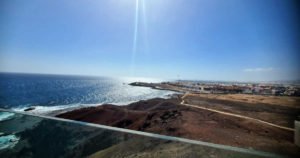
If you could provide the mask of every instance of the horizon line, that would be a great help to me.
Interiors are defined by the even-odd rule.
[[[71,74],[53,73],[34,72],[24,72],[6,71],[0,71],[0,73],[17,74],[21,74],[40,75],[48,75],[67,76],[72,76],[91,77],[99,77],[118,78],[139,78],[158,79],[163,81],[161,82],[166,81],[198,81],[217,82],[231,82],[250,83],[262,83],[283,82],[300,82],[300,79],[282,80],[263,81],[248,81],[230,80],[222,80],[204,79],[168,79],[153,77],[134,76],[119,76],[101,75],[83,74]]]

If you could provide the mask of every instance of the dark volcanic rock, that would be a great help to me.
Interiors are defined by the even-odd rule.
[[[30,111],[35,110],[35,107],[30,107],[28,108],[27,108],[23,111]]]

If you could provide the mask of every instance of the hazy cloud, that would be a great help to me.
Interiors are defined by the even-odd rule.
[[[273,71],[273,68],[269,67],[270,68],[249,68],[242,70],[245,72],[268,72]]]

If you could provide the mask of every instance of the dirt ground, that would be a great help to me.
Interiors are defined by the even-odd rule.
[[[274,96],[260,95],[240,94],[189,94],[192,96],[196,96],[204,98],[213,99],[224,100],[231,101],[235,101],[247,103],[260,104],[267,104],[276,105],[294,108],[300,109],[300,97],[282,96]]]
[[[293,128],[294,126],[294,121],[300,114],[300,102],[299,98],[295,97],[285,97],[265,96],[251,95],[233,94],[227,95],[205,94],[190,94],[183,97],[185,102],[191,104],[209,108],[241,115],[262,120],[268,122],[278,125]]]
[[[153,99],[145,101],[140,101],[126,106],[104,105],[96,107],[86,108],[73,111],[58,115],[58,117],[101,124],[130,129],[155,133],[192,139],[221,144],[246,148],[250,148],[265,151],[291,156],[300,156],[300,149],[293,142],[294,133],[293,132],[266,125],[250,120],[228,116],[204,110],[184,106],[180,104],[181,99],[174,98],[172,99]],[[207,100],[197,97],[188,100],[203,100],[211,104],[219,104],[226,108],[227,104],[219,101],[221,100],[213,99]],[[267,111],[267,114],[278,119],[277,113],[274,117],[271,111],[274,107],[270,108],[268,106],[267,110],[260,108],[261,112]],[[245,106],[248,112],[252,108],[253,104]],[[289,112],[285,113],[282,113],[282,117],[286,117],[289,118]],[[274,110],[279,112],[288,110],[279,108]],[[258,113],[257,107],[255,106],[253,114]],[[232,111],[240,109],[230,107]],[[264,106],[264,104],[259,104],[258,107]],[[240,103],[235,106],[236,107],[240,106]],[[281,108],[285,106],[277,106]],[[241,113],[245,113],[243,110]]]

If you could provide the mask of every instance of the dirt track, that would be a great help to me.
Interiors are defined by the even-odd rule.
[[[188,106],[183,106],[180,104],[181,100],[180,98],[175,98],[171,99],[152,99],[144,101],[141,101],[125,106],[104,105],[96,107],[87,108],[76,110],[59,115],[58,117],[107,125],[124,128],[155,133],[192,139],[215,143],[246,148],[250,148],[292,156],[300,155],[300,149],[293,144],[293,131],[292,131],[261,123],[255,120],[241,117],[234,117],[230,114],[226,114],[205,109]],[[199,98],[195,100],[203,100]]]
[[[229,100],[229,98],[241,98],[239,94],[237,94],[237,97],[234,95],[219,95],[211,94],[213,95],[191,94],[186,94],[183,98],[185,104],[195,105],[203,108],[210,109],[233,114],[244,116],[255,119],[270,123],[276,125],[289,128],[294,128],[294,121],[300,113],[300,106],[298,102],[289,105],[283,104],[277,105],[279,104],[270,104],[270,103],[274,101],[267,96],[259,96],[251,95],[252,99],[251,104],[247,101],[236,100],[236,99]],[[269,98],[269,104],[265,103],[263,103],[261,98]],[[289,100],[288,97],[283,97],[282,101],[278,103],[284,103],[283,100]],[[278,96],[275,100],[277,100]]]
[[[184,98],[188,96],[190,94],[185,94],[185,95],[180,98],[182,98],[182,102],[179,104],[195,108],[206,110],[213,112],[214,112],[225,115],[230,116],[241,118],[242,118],[255,121],[259,123],[265,124],[266,125],[275,127],[286,130],[290,131],[294,131],[294,129],[292,128],[287,127],[278,125],[272,123],[257,119],[241,115],[228,112],[226,112],[222,111],[209,108],[205,107],[203,107],[196,105],[189,104],[185,103]]]

